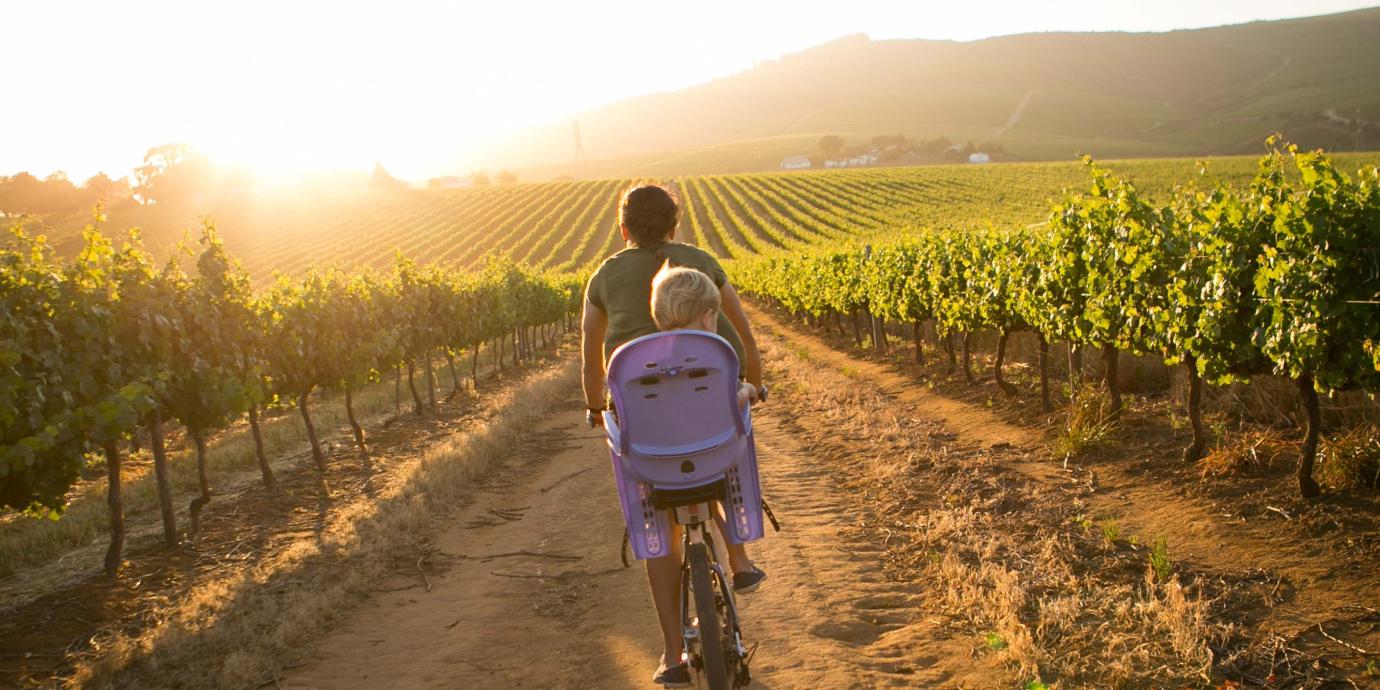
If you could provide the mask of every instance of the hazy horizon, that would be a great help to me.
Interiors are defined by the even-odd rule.
[[[412,1],[377,11],[365,5],[247,3],[230,8],[150,1],[117,7],[91,3],[48,3],[0,10],[9,26],[26,27],[12,39],[21,55],[43,55],[12,77],[11,92],[25,95],[6,109],[10,125],[0,130],[0,175],[26,171],[42,176],[61,169],[77,182],[101,170],[116,178],[129,173],[150,146],[172,142],[187,143],[226,165],[243,166],[268,179],[310,172],[367,169],[378,160],[397,176],[415,180],[441,174],[460,174],[479,167],[485,147],[501,137],[640,95],[672,91],[742,72],[756,64],[859,32],[878,40],[910,38],[969,41],[1014,34],[1059,31],[1165,31],[1333,13],[1370,6],[1371,2],[1272,0],[1264,2],[1065,3],[1055,9],[1001,1],[946,8],[896,8],[881,2],[853,3],[845,11],[825,3],[731,5],[724,1],[692,13],[622,1],[579,6],[521,3],[473,8]],[[62,36],[70,48],[52,52],[54,35]]]

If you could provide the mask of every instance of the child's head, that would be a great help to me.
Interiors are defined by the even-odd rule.
[[[654,321],[661,331],[690,328],[714,331],[720,304],[720,293],[710,277],[701,271],[686,267],[670,267],[668,263],[659,270],[652,282],[651,308]]]

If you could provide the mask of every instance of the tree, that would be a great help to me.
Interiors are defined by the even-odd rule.
[[[488,186],[491,182],[489,175],[485,171],[481,170],[475,172],[470,175],[470,181],[473,186]]]
[[[128,179],[123,177],[114,181],[101,171],[84,181],[81,189],[84,194],[84,204],[89,205],[100,203],[108,206],[115,202],[128,197],[131,193]]]
[[[198,474],[199,495],[189,505],[191,532],[197,533],[200,512],[212,499],[207,470],[207,433],[246,411],[249,401],[248,383],[241,373],[241,335],[248,326],[245,317],[250,294],[248,276],[235,260],[225,251],[210,221],[203,221],[196,275],[189,278],[179,304],[181,327],[173,361],[167,408],[187,429],[194,443]]]
[[[7,306],[0,329],[6,348],[0,352],[0,430],[4,449],[0,458],[0,506],[56,517],[65,508],[65,492],[77,478],[82,458],[81,438],[72,427],[79,403],[68,390],[78,388],[81,372],[68,366],[68,347],[80,348],[80,344],[63,338],[63,331],[79,330],[64,327],[64,321],[80,320],[84,328],[90,316],[82,302],[66,298],[68,288],[60,266],[42,237],[30,237],[17,226],[12,228],[4,251],[0,253],[0,296]]]
[[[8,306],[0,331],[5,346],[0,359],[0,502],[16,509],[55,516],[64,509],[67,491],[75,481],[86,451],[94,446],[105,453],[111,537],[105,560],[105,573],[113,578],[120,566],[124,537],[124,519],[119,442],[154,404],[151,382],[140,375],[140,345],[116,338],[115,317],[120,298],[118,289],[119,257],[94,225],[87,228],[81,253],[66,265],[55,263],[47,246],[14,229],[6,252],[0,252],[0,297]]]
[[[1050,308],[1052,295],[1049,289],[1056,286],[1055,280],[1047,280],[1043,267],[1051,263],[1054,245],[1050,234],[1026,230],[1010,234],[995,271],[1004,272],[1009,282],[1007,296],[1009,302],[1006,308],[1013,322],[1033,331],[1038,341],[1042,408],[1047,412],[1053,409],[1049,388],[1048,364],[1050,337],[1044,329],[1051,327],[1045,311]]]
[[[247,419],[249,424],[256,458],[264,487],[271,490],[276,488],[276,481],[265,452],[259,415],[261,407],[268,402],[269,385],[266,380],[269,357],[267,350],[269,345],[266,335],[268,331],[267,315],[262,297],[255,297],[244,306],[243,318],[249,327],[243,334],[235,366],[246,386]]]
[[[1026,290],[1037,275],[1029,267],[1034,241],[1027,232],[1005,232],[988,231],[975,235],[972,269],[973,275],[971,291],[973,302],[970,308],[978,312],[978,321],[997,330],[999,339],[993,369],[995,382],[1007,396],[1014,396],[1017,390],[1002,377],[1007,343],[1010,333],[1030,329],[1021,309]],[[1047,377],[1046,370],[1047,346],[1041,336],[1041,360],[1042,402],[1049,409]]]
[[[924,364],[924,358],[920,332],[922,322],[934,317],[932,305],[927,301],[928,294],[925,290],[909,289],[909,282],[915,278],[920,252],[916,242],[908,242],[892,246],[883,245],[876,248],[863,266],[863,291],[874,315],[880,318],[912,324],[915,363]]]
[[[53,214],[69,212],[77,209],[80,204],[78,190],[63,171],[57,171],[44,178],[41,190],[41,195],[37,201],[35,212],[43,214]]]
[[[1319,495],[1320,488],[1312,475],[1322,426],[1318,394],[1380,384],[1380,374],[1365,344],[1380,339],[1380,319],[1375,319],[1374,306],[1380,293],[1380,169],[1365,168],[1353,179],[1340,172],[1322,152],[1301,153],[1292,145],[1285,150],[1299,174],[1292,190],[1286,186],[1276,193],[1272,228],[1273,242],[1265,247],[1255,279],[1255,296],[1261,305],[1261,322],[1255,337],[1265,355],[1274,363],[1274,372],[1295,380],[1307,415],[1307,429],[1297,475],[1301,495],[1308,497]],[[1274,147],[1270,157],[1282,157],[1286,154]]]
[[[407,381],[414,403],[414,413],[419,416],[424,414],[425,407],[416,387],[415,375],[418,358],[426,358],[425,373],[430,374],[429,352],[438,344],[433,321],[433,298],[435,294],[431,285],[433,277],[429,272],[399,255],[395,261],[393,284],[397,297],[397,307],[400,318],[398,336],[402,360],[407,370]]]
[[[117,256],[110,242],[91,225],[84,234],[85,244],[80,255],[66,267],[65,276],[70,301],[68,313],[77,317],[72,330],[60,330],[67,347],[65,361],[72,371],[84,371],[85,375],[65,393],[79,405],[69,428],[82,445],[89,444],[100,449],[105,459],[107,479],[107,500],[111,539],[103,562],[107,578],[115,578],[121,565],[125,532],[122,481],[122,458],[119,444],[153,404],[152,390],[148,377],[146,351],[138,341],[128,342],[117,337],[115,316],[120,305],[119,283],[128,281],[116,277],[132,268],[137,272],[144,257],[132,252]]]
[[[898,160],[915,150],[915,143],[901,133],[894,135],[880,135],[873,138],[871,142],[874,149],[878,151],[881,159],[890,162]]]
[[[314,461],[319,471],[326,471],[325,458],[309,411],[308,398],[315,389],[331,382],[326,361],[337,353],[335,348],[341,339],[328,328],[327,306],[333,282],[338,279],[335,270],[324,272],[312,270],[298,283],[281,276],[267,296],[264,304],[269,313],[265,317],[268,328],[266,336],[269,374],[274,392],[286,401],[297,406],[304,422]]]
[[[1110,415],[1120,415],[1122,403],[1118,378],[1119,352],[1124,351],[1141,354],[1153,349],[1158,337],[1152,315],[1165,296],[1164,286],[1168,279],[1164,256],[1166,223],[1159,210],[1144,202],[1130,181],[1113,177],[1087,158],[1084,159],[1094,183],[1088,193],[1078,198],[1076,215],[1062,215],[1060,220],[1077,222],[1087,238],[1085,253],[1090,269],[1083,284],[1087,292],[1086,315],[1089,343],[1101,346],[1106,367],[1106,383],[1110,397]]]
[[[32,212],[30,204],[41,182],[34,176],[27,172],[21,172],[11,176],[0,178],[0,211],[7,215],[18,215]]]
[[[136,183],[133,190],[136,197],[143,203],[164,203],[187,198],[208,188],[210,183],[211,167],[208,159],[186,144],[166,144],[148,149],[142,165],[135,168]]]
[[[1076,391],[1082,362],[1081,346],[1100,347],[1107,367],[1106,381],[1113,417],[1121,413],[1122,403],[1117,377],[1120,350],[1145,353],[1157,343],[1152,315],[1164,294],[1164,221],[1159,211],[1141,200],[1131,182],[1115,178],[1085,157],[1084,162],[1094,182],[1086,193],[1069,193],[1054,211],[1049,222],[1051,246],[1040,276],[1032,287],[1034,326],[1041,332],[1062,337],[1070,343],[1070,381]]]
[[[1158,347],[1169,365],[1183,363],[1188,381],[1187,410],[1193,437],[1182,456],[1187,463],[1200,460],[1207,446],[1207,434],[1202,418],[1203,384],[1248,380],[1251,375],[1269,372],[1269,362],[1252,339],[1258,323],[1259,304],[1254,295],[1255,277],[1264,248],[1271,242],[1273,204],[1270,179],[1284,172],[1267,160],[1246,195],[1238,194],[1219,181],[1210,192],[1179,189],[1167,213],[1166,247],[1161,260],[1166,268],[1164,299],[1153,310]]]
[[[842,150],[845,144],[844,140],[839,136],[830,134],[825,136],[820,139],[817,145],[826,160],[837,157]]]
[[[919,142],[915,145],[915,150],[923,154],[931,156],[936,156],[953,146],[952,141],[946,136],[941,136],[936,138],[923,140]]]
[[[176,264],[170,264],[161,271],[154,271],[151,257],[143,250],[137,231],[130,231],[121,251],[117,254],[112,276],[119,298],[113,310],[114,341],[123,360],[121,368],[127,378],[151,384],[154,402],[141,422],[148,426],[154,463],[155,486],[164,530],[164,540],[170,547],[177,544],[177,534],[170,474],[162,424],[167,403],[167,385],[171,378],[181,331],[181,311],[178,306],[183,300],[182,292],[186,287],[186,280]]]
[[[394,192],[408,189],[407,183],[394,177],[385,170],[380,162],[376,162],[368,182],[368,188],[373,191],[380,192]]]
[[[353,405],[353,393],[364,384],[377,379],[383,356],[392,349],[392,342],[396,335],[391,329],[378,328],[382,315],[372,298],[380,291],[373,276],[367,274],[348,276],[338,271],[332,273],[337,279],[330,284],[327,320],[332,333],[336,334],[340,346],[325,363],[324,374],[330,387],[342,391],[348,420],[354,433],[356,444],[361,452],[367,452],[365,433],[356,416]]]
[[[497,173],[495,177],[496,183],[500,185],[508,185],[515,184],[518,180],[516,174],[506,169],[504,169]]]
[[[956,332],[963,334],[962,368],[967,383],[974,383],[971,367],[971,336],[981,325],[981,312],[972,306],[973,284],[979,259],[977,240],[971,233],[957,233],[928,244],[925,258],[927,301],[934,306],[938,332],[947,340]],[[952,352],[950,348],[950,365],[952,369]]]
[[[41,180],[26,171],[8,177],[0,178],[0,211],[7,215],[36,214],[43,215],[73,213],[88,203],[84,194],[68,178],[64,172],[58,171]]]

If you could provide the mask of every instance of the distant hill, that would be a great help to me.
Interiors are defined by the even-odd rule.
[[[1324,16],[1160,33],[1053,33],[1006,36],[970,42],[915,40],[874,41],[856,34],[760,65],[750,71],[678,91],[638,97],[577,115],[589,164],[583,173],[661,175],[763,169],[788,153],[813,153],[817,137],[834,132],[859,144],[881,133],[903,133],[912,137],[948,136],[958,142],[996,140],[1016,159],[1065,161],[1080,152],[1106,157],[1254,153],[1268,134],[1280,130],[1299,144],[1339,150],[1380,148],[1380,8]],[[532,177],[574,173],[570,122],[565,121],[512,138],[496,147],[490,160],[495,166],[526,168]]]

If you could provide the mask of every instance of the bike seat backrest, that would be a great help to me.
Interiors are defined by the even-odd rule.
[[[620,455],[632,455],[651,458],[692,454],[715,448],[747,433],[745,423],[737,402],[739,363],[734,350],[722,337],[704,331],[670,331],[637,338],[618,348],[611,356],[608,369],[608,382],[618,416]]]

